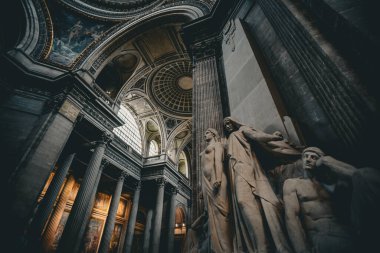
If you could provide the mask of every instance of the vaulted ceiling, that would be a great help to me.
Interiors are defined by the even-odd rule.
[[[154,135],[164,152],[170,153],[173,159],[189,144],[191,136],[192,90],[192,64],[180,34],[182,25],[209,12],[214,4],[214,0],[195,1],[151,0],[54,0],[47,2],[46,8],[50,16],[51,23],[46,25],[51,27],[50,45],[43,50],[43,61],[61,68],[74,69],[86,69],[93,78],[92,86],[99,91],[103,92],[115,105],[119,104],[128,108],[133,114],[140,128],[141,134],[146,141]]]

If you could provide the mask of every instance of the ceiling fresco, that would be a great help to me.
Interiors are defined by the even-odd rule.
[[[68,66],[72,65],[77,58],[86,47],[100,38],[112,25],[109,23],[99,21],[87,18],[77,14],[59,5],[53,1],[49,1],[48,5],[53,25],[53,40],[51,50],[47,57],[47,60],[58,65]]]

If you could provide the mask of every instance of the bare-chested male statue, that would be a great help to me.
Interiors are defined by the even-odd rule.
[[[316,161],[325,155],[319,148],[309,147],[304,150],[302,154],[302,158],[304,173],[304,177],[286,180],[284,186],[284,198],[286,221],[287,228],[290,239],[295,250],[298,253],[314,252],[319,253],[343,253],[353,252],[353,245],[351,236],[346,227],[338,223],[332,208],[331,195],[324,185],[316,179]]]

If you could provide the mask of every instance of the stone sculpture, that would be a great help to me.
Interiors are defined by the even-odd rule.
[[[228,147],[227,154],[229,162],[229,172],[231,188],[232,202],[232,206],[235,224],[235,229],[234,252],[270,252],[270,236],[272,239],[276,252],[292,252],[287,240],[284,223],[281,213],[281,204],[274,193],[268,180],[251,146],[253,142],[263,145],[268,145],[268,143],[282,140],[281,136],[264,133],[239,123],[228,116],[224,121],[224,127],[228,137]],[[266,223],[268,228],[266,230]]]
[[[379,219],[380,207],[379,203],[380,197],[380,170],[376,168],[366,167],[357,169],[356,167],[336,159],[330,156],[323,156],[315,163],[318,169],[328,170],[336,175],[338,180],[346,182],[352,186],[352,196],[348,196],[351,201],[350,206],[350,220],[355,233],[356,244],[360,247],[360,252],[374,252],[377,247],[378,235],[378,229],[380,226],[380,217]]]
[[[333,210],[330,192],[332,189],[317,180],[317,172],[316,167],[317,161],[325,155],[319,148],[313,147],[309,147],[304,150],[302,154],[302,158],[304,173],[303,178],[289,179],[285,181],[283,192],[284,194],[285,214],[285,218],[289,237],[296,252],[299,253],[313,252],[320,253],[343,253],[353,252],[354,247],[351,234],[346,226],[339,223]],[[344,167],[343,172],[347,173],[347,166],[340,166],[340,170]]]
[[[223,146],[219,140],[219,134],[215,129],[209,128],[205,133],[205,140],[208,144],[204,151],[202,151],[200,155],[201,159],[202,179],[202,193],[205,207],[208,217],[208,227],[210,239],[210,248],[211,252],[221,253],[226,252],[232,252],[232,230],[230,224],[230,215],[227,185],[227,178],[224,171],[223,161],[224,157],[224,150]]]
[[[208,253],[209,251],[209,247],[208,249],[209,244],[208,231],[208,224],[207,220],[206,213],[202,213],[192,224],[190,228],[188,229],[185,242],[184,245],[183,252],[190,253]]]

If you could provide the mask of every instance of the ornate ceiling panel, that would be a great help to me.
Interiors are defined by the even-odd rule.
[[[104,10],[115,11],[120,12],[120,11],[133,13],[131,12],[137,13],[142,10],[146,8],[152,8],[161,3],[165,1],[163,0],[79,0],[82,2],[86,3],[90,5]]]
[[[190,61],[186,61],[176,61],[165,65],[158,70],[154,75],[152,79],[151,85],[149,88],[150,94],[153,99],[163,110],[168,112],[171,114],[176,114],[182,116],[191,116],[192,110],[192,66]]]
[[[205,1],[193,0],[182,1],[174,0],[56,0],[85,15],[89,15],[95,18],[106,20],[124,20],[133,19],[153,12],[162,10],[166,8],[183,5],[192,6],[202,11],[203,14],[208,14],[215,2],[214,0],[203,0]]]

